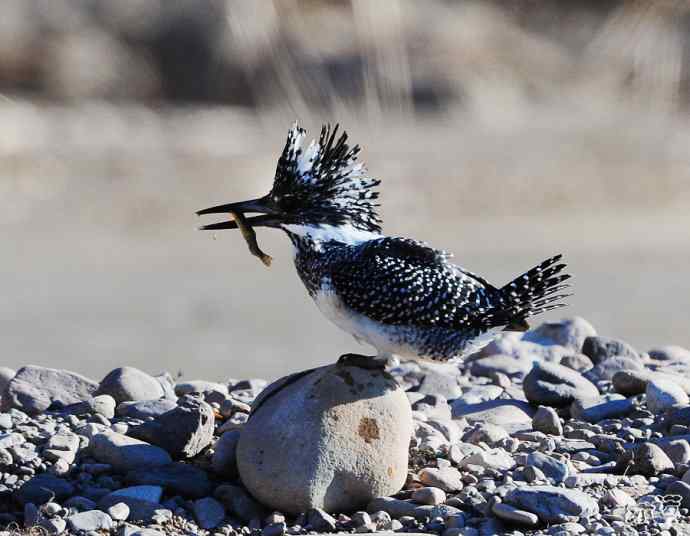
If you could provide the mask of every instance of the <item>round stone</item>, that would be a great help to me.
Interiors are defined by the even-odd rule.
[[[117,403],[128,401],[159,399],[164,396],[164,392],[163,388],[158,380],[144,372],[133,367],[121,367],[113,370],[101,381],[96,394],[99,395],[107,394],[113,397]]]
[[[357,510],[376,497],[391,495],[399,491],[407,478],[408,448],[413,428],[411,409],[406,395],[391,376],[381,370],[371,370],[350,366],[335,365],[320,368],[279,380],[269,387],[256,399],[251,417],[243,427],[237,447],[237,463],[240,476],[247,489],[264,504],[282,512],[295,514],[316,508],[331,512]]]
[[[684,390],[677,384],[671,381],[663,379],[654,379],[647,384],[646,391],[647,404],[650,411],[654,413],[662,413],[675,406],[684,406],[690,403],[690,399]]]
[[[540,404],[555,407],[562,407],[570,404],[576,399],[596,398],[600,395],[597,387],[576,371],[561,365],[553,363],[541,363],[537,362],[525,378],[523,385],[526,398],[533,404]]]

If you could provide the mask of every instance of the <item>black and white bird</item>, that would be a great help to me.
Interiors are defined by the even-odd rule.
[[[498,330],[526,330],[528,317],[564,306],[567,274],[562,274],[561,255],[554,256],[503,286],[496,287],[481,277],[451,262],[451,255],[409,238],[385,236],[382,232],[375,189],[381,182],[369,176],[364,165],[358,161],[360,146],[350,146],[345,131],[338,137],[338,127],[323,126],[318,140],[305,145],[306,130],[295,124],[288,134],[286,143],[278,162],[273,186],[268,195],[255,200],[216,206],[199,211],[198,215],[235,212],[260,214],[246,220],[253,227],[270,227],[284,230],[294,245],[296,269],[308,292],[324,315],[339,327],[377,350],[380,361],[394,355],[407,359],[445,361],[463,356],[490,341]],[[232,229],[238,226],[233,220],[200,227],[205,230]]]

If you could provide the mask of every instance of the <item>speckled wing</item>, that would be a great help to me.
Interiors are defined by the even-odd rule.
[[[384,238],[357,245],[350,258],[333,263],[328,270],[335,291],[347,307],[374,320],[390,325],[448,328],[456,330],[491,328],[489,317],[484,314],[489,306],[490,298],[495,289],[484,280],[449,263],[447,254],[410,239],[396,238]]]

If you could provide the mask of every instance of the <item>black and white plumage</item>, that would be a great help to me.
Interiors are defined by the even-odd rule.
[[[450,255],[414,240],[382,235],[375,188],[381,182],[368,176],[365,167],[357,161],[359,146],[350,147],[345,132],[337,138],[337,127],[324,126],[319,139],[304,147],[305,130],[296,125],[289,132],[285,147],[279,160],[272,190],[267,196],[253,201],[223,205],[199,212],[203,214],[237,210],[262,213],[248,221],[253,225],[279,228],[286,232],[295,247],[295,266],[307,290],[325,316],[357,339],[375,347],[380,355],[397,355],[407,358],[445,361],[463,355],[490,339],[499,329],[525,329],[527,317],[563,306],[564,290],[567,286],[560,255],[551,258],[502,287],[495,287],[482,278],[452,263]],[[232,221],[203,227],[207,229],[234,228]]]

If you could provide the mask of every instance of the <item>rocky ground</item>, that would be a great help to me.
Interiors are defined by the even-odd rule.
[[[320,532],[423,532],[447,536],[505,534],[665,534],[690,534],[690,350],[669,346],[642,353],[622,341],[596,335],[593,326],[578,318],[543,325],[525,334],[506,334],[459,365],[398,364],[389,370],[409,399],[413,426],[404,489],[393,496],[376,497],[376,488],[358,483],[347,488],[348,498],[361,505],[360,511],[326,512],[320,509],[283,513],[261,505],[245,488],[237,471],[248,476],[247,459],[270,446],[247,443],[261,440],[261,428],[280,427],[282,422],[262,417],[290,387],[257,398],[267,383],[261,380],[175,381],[167,374],[153,376],[129,367],[115,369],[98,383],[68,371],[30,366],[18,370],[0,369],[1,408],[0,419],[0,523],[2,536],[24,530],[57,533],[143,535],[169,534],[250,535],[274,536]],[[388,434],[374,419],[362,418],[357,433],[373,450]],[[294,463],[292,473],[273,475],[272,489],[299,480],[311,471],[309,455]],[[345,463],[350,451],[345,437],[330,445],[329,463]],[[378,461],[395,465],[395,445],[383,445]],[[389,406],[404,401],[403,419],[411,415],[399,388],[385,400]],[[379,411],[377,397],[361,388],[368,405],[360,411]],[[299,433],[308,434],[310,417],[306,414]],[[359,384],[341,370],[348,386]],[[296,435],[286,445],[286,452],[300,440]],[[322,485],[314,478],[300,487]],[[297,447],[308,451],[309,443]]]

